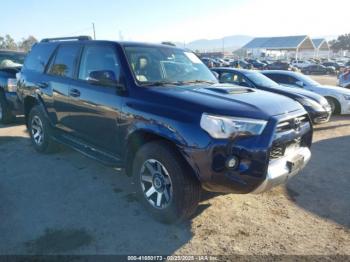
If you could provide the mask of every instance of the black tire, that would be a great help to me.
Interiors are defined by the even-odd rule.
[[[32,143],[37,151],[41,153],[53,153],[58,151],[59,150],[59,146],[52,138],[53,132],[49,122],[45,115],[42,111],[41,107],[37,105],[32,108],[29,114],[28,121],[28,131],[29,131]],[[42,139],[40,143],[39,143],[35,137],[35,126],[37,121],[40,121],[42,126],[41,130],[42,132]]]
[[[141,201],[150,213],[159,221],[163,223],[178,223],[188,218],[194,214],[200,200],[202,190],[199,182],[176,150],[166,143],[160,141],[156,141],[145,144],[138,150],[134,159],[132,172],[138,196]],[[148,201],[152,201],[152,197],[157,196],[159,192],[157,191],[149,197],[147,199],[146,194],[151,187],[155,187],[154,176],[153,177],[153,183],[149,182],[150,187],[147,189],[143,188],[143,182],[141,178],[142,170],[146,170],[148,168],[143,168],[148,161],[155,161],[161,164],[165,169],[163,173],[167,174],[170,179],[172,192],[169,202],[161,208],[156,207]],[[161,201],[166,202],[165,196]]]
[[[3,93],[1,91],[0,94],[0,123],[3,124],[9,124],[14,122],[15,118],[12,114],[8,107],[6,100]]]
[[[336,115],[340,114],[341,110],[339,102],[333,98],[330,97],[326,97],[326,98],[328,102],[331,107],[332,115]]]

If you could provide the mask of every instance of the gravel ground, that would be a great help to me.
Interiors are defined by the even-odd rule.
[[[249,255],[293,254],[302,255],[321,255],[350,254],[350,160],[350,116],[333,117],[331,122],[318,126],[315,131],[312,160],[302,174],[292,179],[287,186],[281,186],[261,195],[205,195],[196,214],[189,222],[179,225],[163,225],[156,222],[148,215],[137,201],[132,191],[131,180],[118,171],[104,166],[69,149],[53,155],[43,155],[36,153],[30,143],[25,127],[20,119],[16,125],[0,127],[0,254],[131,254],[226,255],[234,254]],[[317,77],[318,80],[334,83],[335,77]]]

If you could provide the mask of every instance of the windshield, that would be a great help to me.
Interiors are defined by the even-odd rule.
[[[24,59],[25,59],[25,55],[24,53],[10,52],[0,52],[0,68],[9,67],[17,67],[23,65]]]
[[[298,75],[298,79],[307,85],[314,86],[319,86],[320,84],[311,78],[305,75],[299,73],[295,73]]]
[[[278,84],[269,78],[262,74],[257,72],[250,72],[246,74],[246,77],[256,85],[266,87],[273,87],[278,88],[279,86]]]
[[[204,83],[212,84],[217,83],[217,80],[211,71],[201,61],[195,54],[179,49],[169,47],[143,46],[129,46],[124,47],[127,58],[133,72],[133,73],[139,84],[144,85],[160,84],[164,85],[169,84],[177,84],[175,85],[188,84]]]

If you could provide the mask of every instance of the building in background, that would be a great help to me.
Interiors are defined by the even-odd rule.
[[[291,58],[298,59],[307,58],[311,58],[315,56],[316,48],[312,40],[309,36],[305,35],[301,35],[299,36],[270,37],[261,37],[255,38],[245,45],[242,49],[245,50],[248,56],[256,58],[268,57],[272,57],[278,59]]]

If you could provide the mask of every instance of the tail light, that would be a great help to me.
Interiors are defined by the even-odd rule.
[[[15,79],[10,78],[9,80],[8,78],[7,85],[7,91],[10,92],[16,92],[17,88],[17,80]]]

